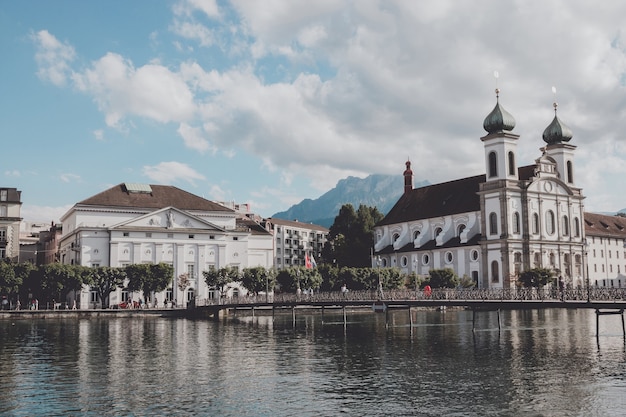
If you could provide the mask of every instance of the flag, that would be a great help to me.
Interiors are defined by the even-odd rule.
[[[307,252],[305,255],[305,267],[306,269],[310,269],[312,268],[312,264],[308,254]]]
[[[316,268],[317,266],[316,262],[312,254],[311,254],[310,258],[310,262],[312,266],[312,268]]]

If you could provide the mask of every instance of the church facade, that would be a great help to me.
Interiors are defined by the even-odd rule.
[[[537,267],[551,268],[571,286],[585,286],[585,268],[584,197],[580,188],[576,186],[574,161],[576,146],[569,144],[573,133],[557,116],[557,104],[554,105],[555,116],[543,133],[544,145],[538,158],[530,165],[518,166],[517,151],[519,136],[513,133],[515,119],[499,104],[499,90],[496,90],[496,105],[484,121],[483,126],[487,134],[480,139],[484,148],[485,174],[474,176],[414,189],[411,163],[407,160],[404,175],[404,193],[385,217],[375,227],[375,241],[372,262],[372,266],[397,267],[406,273],[414,272],[426,276],[431,269],[452,268],[458,276],[471,278],[479,288],[515,288],[520,272]]]

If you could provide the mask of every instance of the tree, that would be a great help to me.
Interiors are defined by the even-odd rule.
[[[10,263],[11,262],[0,261],[0,293],[9,295],[18,292],[19,287],[22,283],[22,278],[16,276],[15,271],[14,264]]]
[[[374,225],[384,218],[377,208],[360,205],[356,212],[351,204],[345,204],[341,208],[330,229],[328,237],[328,242],[324,247],[322,254],[323,260],[327,263],[335,263],[339,266],[358,267],[367,267],[371,266],[370,252],[374,243],[373,236]]]
[[[263,291],[268,292],[274,289],[275,281],[275,274],[273,270],[258,266],[259,267],[246,268],[242,271],[241,278],[242,285],[249,291],[256,294]]]
[[[128,285],[129,291],[141,291],[145,300],[150,299],[150,295],[155,292],[160,292],[166,289],[171,283],[173,279],[174,269],[172,265],[162,262],[158,264],[132,264],[125,267],[125,271],[129,280]]]
[[[178,290],[182,293],[186,290],[189,285],[190,282],[188,273],[183,273],[178,276],[177,284]]]
[[[522,272],[518,280],[524,287],[533,287],[538,288],[542,287],[551,282],[555,279],[555,273],[553,270],[545,268],[535,268]]]
[[[433,288],[456,288],[459,284],[459,279],[453,269],[449,268],[444,268],[442,269],[434,269],[429,271],[429,277],[428,284]]]
[[[213,268],[207,271],[202,272],[206,283],[208,287],[219,291],[220,298],[224,296],[225,294],[227,284],[233,282],[234,278],[239,276],[238,272],[236,269],[228,267],[222,267],[224,268],[217,269]]]
[[[119,268],[103,266],[94,268],[91,275],[91,285],[97,292],[103,308],[108,308],[110,304],[109,297],[110,293],[120,287],[122,287],[126,278],[126,273],[124,268]]]

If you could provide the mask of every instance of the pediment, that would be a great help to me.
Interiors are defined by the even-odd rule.
[[[153,229],[162,231],[165,230],[171,231],[180,230],[201,230],[205,231],[210,230],[223,231],[224,229],[193,215],[179,209],[172,207],[169,207],[157,210],[126,221],[113,226],[112,229],[125,228],[136,228],[144,230]]]

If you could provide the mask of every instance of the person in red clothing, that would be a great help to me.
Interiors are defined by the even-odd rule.
[[[430,285],[426,285],[424,288],[424,293],[425,297],[429,298],[430,297],[432,293],[432,289],[431,289]]]

